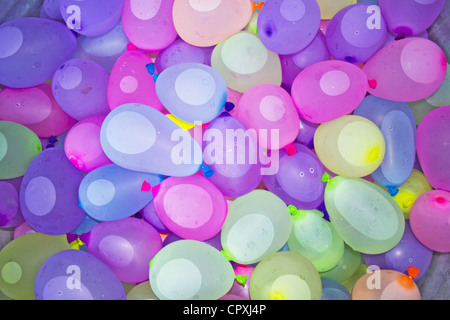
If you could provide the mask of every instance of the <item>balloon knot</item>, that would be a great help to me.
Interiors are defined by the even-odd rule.
[[[205,165],[202,166],[203,173],[205,177],[211,177],[214,173],[214,172],[209,166]]]
[[[137,50],[137,48],[134,44],[130,42],[130,43],[127,44],[126,49],[129,51],[133,51]]]
[[[231,102],[226,102],[224,108],[225,106],[225,110],[228,112],[229,112],[235,108],[235,105]]]
[[[394,196],[398,194],[399,190],[399,189],[394,187],[390,187],[389,186],[388,191],[391,196]]]
[[[235,275],[235,280],[240,284],[243,286],[245,286],[246,285],[247,277],[246,275],[237,275],[236,277]]]
[[[298,209],[293,205],[289,205],[288,208],[289,211],[291,215],[296,215],[298,213]]]
[[[377,81],[373,79],[372,80],[368,80],[369,87],[372,89],[376,89],[377,85]]]
[[[291,156],[295,154],[297,150],[297,147],[295,145],[291,144],[286,147],[286,152],[288,156]]]
[[[152,62],[152,63],[147,64],[146,67],[147,70],[152,76],[155,72],[155,63]]]
[[[150,191],[152,187],[151,186],[147,181],[144,181],[141,186],[141,192],[146,192]]]
[[[321,179],[322,182],[329,182],[330,180],[330,178],[327,172],[324,172],[324,173]]]
[[[256,2],[251,2],[252,10],[252,12],[257,9],[260,10],[261,10],[261,9],[264,4],[264,2],[254,3]]]
[[[408,269],[408,274],[409,278],[413,279],[416,278],[420,271],[417,267],[411,266],[409,266]]]

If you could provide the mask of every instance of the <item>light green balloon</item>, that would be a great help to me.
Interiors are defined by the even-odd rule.
[[[257,189],[235,199],[229,206],[227,216],[222,227],[221,236],[221,242],[225,255],[231,260],[241,264],[252,264],[260,261],[269,255],[278,251],[286,244],[292,227],[292,221],[290,213],[285,203],[276,195],[266,190]]]
[[[37,135],[32,131],[23,125],[9,121],[0,121],[0,179],[13,179],[24,175],[31,162],[42,150],[42,145]]]
[[[400,241],[404,231],[405,225],[405,220],[402,211],[397,203],[390,194],[377,185],[362,178],[352,178],[341,176],[336,176],[327,183],[324,196],[326,209],[335,228],[345,242],[356,251],[368,254],[378,254],[383,253],[393,248]]]
[[[148,280],[133,287],[127,294],[127,300],[159,300],[158,298],[153,291]]]
[[[151,288],[156,296],[161,300],[217,300],[228,292],[231,288],[234,282],[234,271],[229,261],[217,249],[206,243],[194,240],[179,240],[169,244],[161,249],[150,262],[149,280]]]
[[[321,300],[322,286],[320,277],[318,271],[308,259],[296,251],[280,251],[267,257],[257,264],[250,278],[249,290],[251,300]]]
[[[438,107],[446,106],[450,105],[450,65],[448,62],[447,64],[447,71],[444,80],[438,90],[428,97],[424,99],[426,100],[426,101],[433,106]]]
[[[211,66],[221,74],[229,88],[242,93],[257,85],[269,83],[270,84],[281,85],[282,79],[282,74],[281,63],[278,55],[265,47],[255,33],[248,31],[240,31],[216,45],[211,56]]]
[[[290,250],[296,251],[303,255],[310,260],[319,272],[323,272],[331,269],[337,265],[344,253],[344,242],[331,223],[323,218],[323,213],[317,210],[298,210],[298,212],[292,216],[293,223],[292,228],[288,241],[288,246]]]
[[[53,236],[35,232],[21,236],[13,240],[4,247],[0,252],[0,290],[9,297],[15,300],[35,300],[34,289],[34,285],[36,276],[41,266],[49,257],[58,252],[65,250],[72,249],[67,240],[66,235]]]
[[[333,279],[341,283],[350,278],[357,270],[361,263],[361,253],[354,250],[349,246],[345,244],[344,247],[344,253],[342,257],[338,263],[335,267],[328,271],[322,272],[320,274],[321,277]]]

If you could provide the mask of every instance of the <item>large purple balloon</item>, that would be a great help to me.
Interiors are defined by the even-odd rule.
[[[399,37],[405,37],[419,34],[427,29],[437,19],[445,4],[445,0],[394,0],[379,0],[379,5],[383,16],[389,29]]]
[[[305,48],[314,38],[319,28],[321,15],[318,3],[314,0],[272,0],[266,2],[260,11],[257,20],[257,27],[258,35],[262,43],[270,50],[279,54],[291,54],[299,51]]]
[[[311,65],[317,62],[325,60],[329,60],[331,56],[326,44],[325,36],[321,30],[319,30],[316,35],[314,39],[303,49],[295,53],[286,55],[281,54],[279,55],[282,68],[282,84],[290,88],[295,78],[302,70]]]
[[[426,247],[416,238],[412,231],[408,220],[405,220],[405,231],[403,236],[399,243],[392,249],[384,253],[373,255],[365,254],[364,257],[366,265],[375,265],[382,269],[396,270],[405,274],[408,274],[408,267],[413,266],[419,269],[420,272],[414,280],[419,280],[426,272],[430,266],[433,254],[433,250]]]
[[[340,10],[331,20],[326,29],[326,40],[327,46],[332,56],[336,59],[345,61],[356,64],[360,64],[365,62],[379,50],[385,44],[387,32],[386,26],[380,11],[379,7],[363,3],[358,3],[346,7]]]
[[[73,33],[62,23],[49,19],[29,17],[25,17],[6,22],[0,26],[0,83],[8,87],[17,88],[23,88],[37,86],[51,79],[58,66],[72,56],[76,48],[76,39]]]
[[[0,180],[0,228],[4,228],[15,227],[23,223],[24,221],[23,215],[20,206],[19,196],[20,192],[20,188],[22,177],[17,178],[4,180]]]
[[[314,152],[302,144],[294,143],[296,150],[295,154],[289,155],[283,150],[281,153],[279,161],[279,169],[277,175],[264,175],[263,180],[268,190],[272,192],[279,197],[288,205],[293,205],[299,209],[309,210],[318,208],[323,203],[323,199],[326,183],[321,180],[325,172],[325,168]]]
[[[40,153],[31,163],[24,175],[21,185],[20,194],[20,205],[25,219],[30,226],[35,230],[42,233],[52,235],[60,235],[73,231],[81,222],[85,213],[78,205],[78,189],[83,177],[82,172],[74,167],[69,161],[65,155],[64,151],[58,148],[49,148]]]
[[[212,169],[213,173],[208,179],[222,192],[224,196],[234,198],[245,194],[255,189],[259,184],[262,178],[261,173],[262,168],[259,160],[260,152],[258,145],[255,138],[242,122],[227,113],[223,114],[209,123],[203,135],[204,144],[203,145],[204,162]]]
[[[126,300],[126,294],[123,285],[114,273],[101,261],[89,253],[81,250],[64,250],[53,255],[45,261],[37,273],[34,286],[36,300]]]

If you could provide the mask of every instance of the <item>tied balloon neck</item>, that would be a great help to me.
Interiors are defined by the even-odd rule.
[[[209,166],[205,165],[203,165],[202,168],[203,173],[205,177],[209,178],[209,177],[213,176],[214,172]]]
[[[229,261],[232,261],[232,258],[227,251],[223,250],[220,251],[223,256]]]
[[[289,156],[291,156],[295,154],[297,150],[297,148],[294,144],[290,144],[286,146],[286,154]]]
[[[388,189],[388,193],[392,196],[396,196],[398,194],[399,190],[398,188],[394,187],[389,187]]]
[[[420,271],[417,267],[411,266],[409,266],[408,269],[408,276],[412,281],[415,277],[416,278]]]
[[[160,74],[156,73],[155,63],[152,62],[152,63],[147,64],[146,67],[147,70],[153,77],[154,82],[156,82],[159,75]]]
[[[152,186],[146,181],[144,181],[141,186],[141,192],[149,192],[152,188]]]
[[[256,8],[259,12],[264,4],[264,2],[254,3],[256,2],[251,2],[252,12],[256,10]]]
[[[245,275],[239,275],[235,276],[236,283],[237,282],[244,287],[245,287],[247,280],[248,277]]]
[[[326,183],[330,181],[330,177],[328,173],[326,172],[324,172],[323,177],[322,175],[321,181]]]
[[[232,111],[235,107],[235,105],[231,102],[226,102],[224,106],[226,112],[228,112]]]
[[[55,147],[54,143],[58,142],[57,138],[53,136],[50,136],[48,139],[48,143],[45,148],[46,149],[47,149]]]
[[[137,46],[130,42],[130,43],[127,44],[126,49],[129,51],[134,51],[138,49]]]
[[[368,84],[371,89],[376,89],[377,85],[377,81],[374,79],[370,79],[372,80],[368,80]]]
[[[297,216],[299,217],[304,216],[308,213],[307,212],[306,210],[301,210],[297,208],[293,205],[289,205],[288,208],[289,211],[292,216]]]

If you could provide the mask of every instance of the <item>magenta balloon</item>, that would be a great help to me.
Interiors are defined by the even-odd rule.
[[[303,49],[298,52],[292,54],[286,55],[279,54],[282,70],[282,83],[289,88],[291,87],[293,82],[295,78],[302,70],[311,65],[320,61],[329,60],[331,56],[326,44],[325,39],[323,32],[319,30],[316,35],[314,39]]]
[[[34,132],[39,137],[44,138],[59,135],[67,131],[74,124],[76,120],[67,114],[57,103],[53,95],[51,85],[44,83],[37,86],[28,88],[5,88],[0,91],[0,120],[12,121],[24,125]]]
[[[20,205],[25,219],[30,226],[35,230],[42,233],[52,235],[59,235],[71,232],[81,223],[85,213],[78,205],[78,189],[83,177],[82,172],[75,168],[73,166],[66,157],[63,150],[56,148],[50,148],[45,150],[33,159],[26,171],[21,184],[20,193]]]
[[[340,10],[331,20],[327,27],[326,38],[326,43],[331,55],[336,59],[346,61],[355,64],[359,64],[364,63],[380,49],[383,47],[386,39],[387,29],[379,8],[365,3],[357,3],[346,7]]]
[[[100,132],[102,124],[106,116],[93,116],[84,119],[78,122],[71,128],[69,130],[66,136],[64,144],[64,150],[67,157],[74,166],[82,171],[89,172],[97,168],[108,164],[112,164],[112,162],[104,153],[100,141]]]
[[[293,205],[299,209],[309,210],[318,208],[323,203],[323,199],[326,183],[320,180],[325,172],[325,168],[314,152],[305,146],[294,142],[296,149],[295,154],[289,156],[284,150],[281,153],[279,161],[279,169],[277,175],[267,175],[263,176],[264,183],[268,190],[272,192],[279,197],[288,205]]]
[[[436,19],[437,19],[445,4],[445,0],[379,0],[379,5],[383,16],[386,21],[387,25],[391,31],[400,37],[404,37],[416,35],[424,31],[431,26]]]
[[[308,121],[314,123],[321,123],[330,121],[351,113],[363,100],[367,92],[368,84],[366,76],[359,67],[347,62],[338,60],[329,60],[316,63],[308,67],[298,74],[292,85],[291,94],[293,100],[301,116]]]
[[[444,81],[447,69],[447,61],[443,51],[439,46],[430,40],[417,37],[410,37],[390,43],[381,49],[364,64],[363,71],[366,75],[370,85],[368,91],[369,93],[384,99],[401,102],[410,102],[423,99],[434,93],[441,85]]]
[[[117,276],[122,282],[131,283],[137,283],[147,281],[149,276],[149,264],[151,260],[162,247],[162,239],[156,229],[144,220],[131,217],[118,220],[101,222],[90,231],[85,239],[88,252],[99,259],[109,267]]]
[[[262,168],[259,159],[261,151],[255,138],[249,132],[242,122],[227,113],[225,113],[210,122],[203,134],[203,146],[204,162],[212,169],[213,173],[208,179],[222,192],[224,196],[234,198],[245,194],[255,189],[259,184],[262,178],[261,173]]]
[[[21,182],[23,177],[19,177],[17,178],[4,180],[0,180],[0,228],[16,227],[25,222],[20,206],[20,202],[19,199]]]
[[[152,75],[147,70],[147,65],[153,63],[152,59],[142,51],[135,50],[133,51],[127,51],[118,58],[113,66],[109,80],[107,91],[107,97],[110,111],[124,104],[131,103],[140,103],[151,107],[159,111],[164,108],[156,93],[155,86],[155,82]]]
[[[97,115],[106,115],[110,111],[107,99],[107,91],[109,79],[109,74],[98,64],[92,60],[75,58],[67,61],[62,64],[55,73],[52,80],[52,89],[55,99],[66,113],[78,120]]]
[[[434,109],[426,115],[419,124],[417,130],[417,155],[423,172],[429,183],[436,189],[442,189],[450,192],[450,145],[449,141],[450,137],[450,106]]]
[[[422,244],[432,250],[439,252],[446,253],[450,252],[450,192],[439,190],[431,190],[420,195],[416,200],[412,206],[409,219],[413,233]]]

